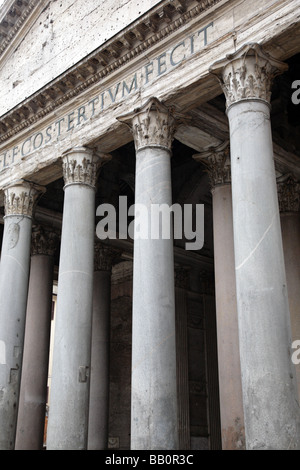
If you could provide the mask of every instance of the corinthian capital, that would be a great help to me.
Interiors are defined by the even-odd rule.
[[[41,255],[54,256],[57,248],[59,239],[58,235],[54,230],[44,226],[35,225],[32,230],[32,236],[31,255]]]
[[[78,147],[80,148],[75,148],[67,152],[63,157],[63,173],[65,185],[76,184],[88,185],[95,188],[100,168],[103,164],[111,159],[110,155],[96,153],[92,150],[84,147]]]
[[[33,215],[36,204],[40,196],[45,192],[45,188],[36,184],[22,180],[18,180],[4,188],[5,216],[9,216],[13,215],[22,216],[32,217]]]
[[[118,120],[127,124],[131,129],[134,139],[136,151],[148,147],[162,147],[170,151],[174,137],[175,127],[175,119],[168,108],[155,98],[150,98],[146,104],[132,113],[119,117]]]
[[[95,243],[94,260],[94,271],[111,271],[114,262],[121,254],[122,252],[107,245],[102,244],[101,242]]]
[[[217,147],[212,147],[205,151],[198,154],[193,155],[193,158],[197,161],[204,163],[207,167],[207,170],[210,180],[211,187],[213,188],[218,185],[230,184],[231,180],[230,153],[230,147],[228,142],[225,142]]]
[[[253,99],[258,99],[270,102],[272,81],[275,76],[287,70],[288,65],[273,58],[266,53],[259,44],[251,43],[245,45],[233,54],[227,55],[225,59],[215,62],[210,68],[211,73],[216,75],[219,80],[226,98],[227,107],[242,100]]]
[[[298,212],[300,209],[300,182],[295,179],[293,175],[287,175],[277,180],[277,187],[279,204],[279,208],[281,213],[288,212]]]

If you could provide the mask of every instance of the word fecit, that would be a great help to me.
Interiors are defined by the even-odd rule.
[[[300,340],[294,340],[292,344],[292,349],[296,349],[296,351],[294,351],[291,358],[293,363],[293,364],[297,365],[300,364]]]
[[[300,80],[296,80],[291,84],[292,89],[296,89],[297,90],[293,92],[292,95],[291,99],[293,104],[298,105],[300,102]]]
[[[144,239],[158,240],[159,239],[181,239],[190,240],[185,245],[185,250],[199,250],[203,247],[204,241],[204,204],[198,204],[194,206],[190,204],[181,205],[177,203],[170,206],[167,204],[151,204],[150,207],[142,204],[133,204],[128,209],[127,200],[127,196],[119,196],[118,218],[116,209],[113,205],[105,203],[97,207],[96,216],[103,217],[98,223],[96,227],[96,235],[100,240],[111,239]],[[134,217],[134,218],[128,225],[128,217]],[[118,229],[118,238],[117,235],[117,227]]]

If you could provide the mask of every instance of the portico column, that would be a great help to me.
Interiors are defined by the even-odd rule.
[[[95,233],[95,188],[97,177],[97,172],[101,159],[88,148],[73,148],[63,156],[63,172],[65,184],[65,190],[60,257],[55,334],[53,356],[53,363],[50,396],[48,429],[47,436],[47,450],[83,450],[87,448],[88,417],[91,352],[92,303],[93,289],[94,243]]]
[[[245,448],[245,439],[241,374],[239,348],[238,323],[236,295],[234,252],[231,183],[230,158],[230,149],[228,141],[216,148],[212,148],[207,151],[194,155],[194,159],[207,165],[212,191],[215,280],[216,308],[218,355],[219,383],[221,424],[222,450],[241,450]]]
[[[176,360],[177,368],[176,372],[177,376],[177,396],[178,402],[177,406],[178,424],[178,441],[180,450],[185,450],[190,449],[190,420],[189,397],[188,359],[188,338],[187,315],[187,306],[186,291],[189,287],[189,267],[177,264],[175,267],[175,304],[176,326]]]
[[[32,233],[31,260],[26,319],[22,373],[15,450],[41,450],[43,446],[46,400],[47,402],[47,385],[49,354],[51,320],[54,256],[57,246],[57,235],[52,230],[39,226],[34,226]]]
[[[5,203],[4,232],[2,246],[0,270],[0,405],[0,450],[14,450],[18,408],[25,325],[30,259],[30,253],[32,222],[33,213],[38,197],[44,189],[27,181],[20,180],[4,189]]]
[[[299,448],[299,409],[296,399],[296,386],[294,368],[291,359],[291,341],[290,320],[279,214],[270,122],[270,98],[272,77],[286,69],[286,65],[268,56],[258,44],[247,44],[224,60],[216,62],[211,69],[220,79],[226,98],[230,133],[232,192],[234,240],[240,351],[246,442],[247,449],[292,449]]]
[[[286,270],[288,295],[291,319],[292,341],[300,340],[300,211],[300,183],[291,175],[287,175],[277,180],[281,224],[285,264]],[[300,400],[300,364],[295,365],[298,391],[298,400]]]
[[[108,428],[109,394],[109,358],[110,336],[110,315],[111,293],[111,274],[112,264],[118,252],[109,247],[97,241],[95,248],[95,257],[93,297],[92,345],[90,398],[89,411],[88,446],[88,450],[103,450],[108,448]]]
[[[136,211],[135,215],[134,252],[133,309],[132,354],[131,445],[132,450],[147,449],[176,449],[178,444],[177,427],[176,357],[175,342],[175,306],[174,283],[173,236],[163,239],[161,235],[157,239],[151,238],[150,227],[155,228],[153,217],[150,224],[150,211],[154,204],[163,204],[172,205],[170,156],[174,129],[174,119],[167,108],[154,98],[131,115],[119,119],[131,125],[136,149],[136,178],[135,197]]]

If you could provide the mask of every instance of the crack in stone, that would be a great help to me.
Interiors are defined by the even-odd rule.
[[[240,269],[252,256],[261,244],[266,236],[270,230],[273,224],[276,213],[273,216],[270,224],[265,231],[261,238],[253,249],[249,254],[244,260],[245,261],[241,262],[237,267],[236,265],[236,271]]]

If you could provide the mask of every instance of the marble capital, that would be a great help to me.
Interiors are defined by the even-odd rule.
[[[111,272],[112,267],[114,260],[120,256],[121,251],[104,244],[100,242],[96,242],[94,252],[94,271],[106,271]]]
[[[216,147],[211,147],[204,151],[200,153],[193,155],[193,158],[197,161],[202,163],[207,166],[207,170],[209,177],[212,190],[217,185],[231,184],[230,150],[230,146],[228,141],[227,141]]]
[[[144,105],[133,112],[118,118],[119,121],[123,122],[129,126],[133,135],[135,144],[136,151],[148,147],[161,147],[170,151],[172,144],[176,125],[176,121],[170,109],[163,104],[156,98],[150,98]]]
[[[278,194],[279,208],[281,213],[292,212],[298,212],[300,209],[300,182],[296,180],[294,176],[289,174],[284,176],[277,179],[277,190]]]
[[[95,188],[100,168],[108,161],[112,158],[107,154],[96,153],[93,149],[89,149],[84,147],[77,147],[79,148],[74,148],[66,152],[62,157],[62,163],[65,186],[73,184],[80,184],[89,186]]]
[[[57,233],[52,229],[44,226],[38,225],[34,225],[32,231],[31,255],[41,255],[54,256],[55,253],[58,246],[59,237]]]
[[[5,217],[14,215],[17,216],[26,216],[31,218],[33,216],[36,205],[41,195],[45,192],[45,188],[41,186],[35,184],[24,180],[18,180],[3,188],[4,194]]]
[[[233,54],[228,54],[225,59],[220,60],[214,63],[210,68],[210,72],[218,77],[226,99],[227,108],[233,104],[242,100],[255,99],[263,100],[270,104],[272,80],[275,76],[287,70],[288,65],[268,55],[258,43],[248,43],[243,46]]]

